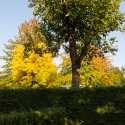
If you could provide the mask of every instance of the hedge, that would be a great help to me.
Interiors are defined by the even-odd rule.
[[[19,112],[23,111],[26,112],[30,112],[31,110],[36,111],[48,109],[52,107],[61,107],[66,110],[65,111],[65,121],[67,118],[67,125],[77,125],[75,124],[82,125],[98,125],[96,124],[105,125],[124,125],[125,123],[125,87],[109,87],[105,88],[92,88],[76,89],[72,89],[66,90],[68,89],[1,89],[0,92],[0,112],[3,113],[9,113],[14,111]]]

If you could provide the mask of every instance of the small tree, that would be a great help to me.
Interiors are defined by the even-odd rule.
[[[72,87],[78,87],[80,82],[80,71],[81,63],[84,58],[87,54],[88,52],[92,51],[91,46],[93,45],[98,48],[102,49],[102,55],[106,52],[111,52],[113,53],[117,49],[111,46],[115,43],[115,38],[111,38],[109,41],[103,40],[111,31],[120,30],[122,30],[121,24],[123,23],[125,18],[125,14],[121,13],[119,10],[121,0],[68,0],[29,0],[30,4],[29,3],[29,7],[34,7],[34,15],[38,16],[41,20],[41,31],[45,33],[44,34],[47,40],[47,44],[50,48],[50,49],[54,54],[57,53],[62,44],[66,52],[69,52],[71,60],[72,66]],[[93,55],[92,53],[91,58]]]

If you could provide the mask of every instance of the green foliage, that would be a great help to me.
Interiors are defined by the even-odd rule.
[[[72,25],[76,29],[74,33],[78,51],[79,54],[80,52],[80,48],[81,48],[83,44],[82,43],[86,44],[87,42],[90,43],[97,45],[99,48],[99,45],[103,45],[100,40],[102,35],[103,36],[107,36],[107,35],[110,31],[119,30],[121,29],[120,23],[121,25],[124,21],[124,14],[119,11],[121,0],[112,0],[114,1],[108,0],[102,0],[104,1],[96,0],[92,0],[89,2],[86,0],[77,1],[65,0],[59,0],[61,1],[55,0],[54,1],[48,0],[29,0],[30,2],[29,7],[33,7],[34,9],[34,15],[39,16],[41,19],[42,29],[45,33],[45,34],[49,41],[48,45],[52,45],[53,48],[57,48],[55,51],[58,49],[61,43],[60,41],[67,42],[69,37],[68,35],[70,31],[70,26]],[[100,43],[98,43],[92,40],[96,40]],[[91,38],[92,41],[87,41]],[[106,44],[103,46],[108,47]]]
[[[69,52],[71,60],[72,68],[72,87],[78,87],[80,82],[80,69],[81,63],[82,61],[89,52],[91,52],[90,59],[94,56],[97,49],[101,49],[101,54],[99,55],[103,56],[106,53],[111,52],[113,55],[117,48],[113,46],[116,41],[116,37],[113,37],[108,40],[103,40],[110,32],[115,31],[124,31],[122,25],[125,21],[125,13],[120,12],[119,8],[122,1],[123,0],[90,0],[88,3],[88,0],[79,0],[81,1],[75,0],[29,0],[30,4],[28,6],[34,8],[34,15],[39,17],[41,20],[40,22],[41,26],[40,28],[44,35],[46,39],[45,43],[46,41],[47,46],[49,46],[49,50],[54,54],[58,53],[60,46],[63,46],[66,52]],[[94,48],[90,47],[94,46]]]
[[[0,125],[48,125],[46,124],[51,125],[64,125],[65,123],[65,110],[63,108],[59,107],[53,107],[51,108],[45,108],[44,110],[38,111],[34,111],[32,110],[28,112],[15,112],[15,111],[5,114],[1,113],[0,116]]]
[[[95,88],[73,89],[68,89],[70,90],[64,89],[18,89],[14,90],[10,89],[1,89],[0,92],[0,109],[1,115],[0,120],[4,119],[3,122],[7,123],[7,122],[11,124],[10,121],[13,121],[14,125],[16,123],[22,122],[26,123],[26,125],[29,123],[35,125],[42,123],[42,125],[52,124],[67,125],[95,125],[99,124],[106,125],[124,125],[125,121],[125,104],[124,106],[125,98],[125,87],[106,87],[104,88]],[[8,114],[3,114],[6,113]]]
[[[115,83],[113,84],[117,86],[118,85],[125,85],[125,71],[124,67],[121,67],[121,69],[117,68],[119,67],[114,67],[112,70],[113,73],[116,74],[116,75],[113,82]]]

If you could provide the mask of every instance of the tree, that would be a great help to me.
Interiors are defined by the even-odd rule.
[[[1,73],[2,75],[7,76],[11,76],[11,67],[9,62],[12,60],[13,56],[12,52],[14,48],[18,45],[22,45],[26,46],[25,49],[25,53],[27,50],[31,50],[31,48],[32,48],[37,52],[40,54],[44,53],[45,49],[46,48],[44,44],[43,43],[43,48],[38,50],[38,49],[37,45],[43,41],[45,40],[45,36],[44,38],[42,34],[38,29],[38,25],[39,27],[38,21],[34,18],[28,21],[24,21],[26,22],[22,23],[20,27],[18,27],[19,34],[16,37],[15,35],[15,40],[10,39],[8,42],[8,44],[4,44],[5,48],[5,50],[3,50],[5,54],[5,56],[0,57],[0,59],[1,59],[5,61],[5,65],[2,66],[3,70],[4,69]]]
[[[13,79],[14,80],[14,84],[23,87],[42,87],[40,86],[47,87],[51,87],[55,85],[54,81],[56,76],[57,68],[53,62],[52,63],[53,58],[52,58],[51,54],[47,53],[48,54],[43,54],[41,58],[38,53],[37,55],[36,53],[31,51],[27,52],[27,57],[24,56],[24,52],[25,48],[23,45],[18,45],[13,51],[13,58],[10,63],[10,64],[12,68],[11,70]]]
[[[81,64],[80,76],[81,76],[80,84],[82,85],[91,86],[109,86],[122,85],[122,83],[121,82],[117,83],[115,81],[122,80],[123,77],[121,77],[120,73],[116,73],[114,66],[111,64],[112,60],[108,57],[104,56],[105,57],[94,56],[92,60],[88,62],[87,58],[86,56],[86,60],[83,60]],[[71,82],[71,62],[69,57],[67,56],[69,55],[63,55],[62,57],[63,61],[60,65],[61,70],[58,75],[59,75],[59,77],[57,81],[60,82],[61,85],[69,85]]]
[[[52,60],[51,54],[49,53],[47,53],[47,47],[45,44],[45,38],[42,34],[38,27],[39,27],[39,25],[38,21],[34,18],[32,19],[24,22],[18,29],[19,29],[19,33],[15,38],[15,40],[9,40],[9,44],[7,44],[5,45],[6,49],[4,52],[5,52],[6,56],[2,57],[6,62],[5,69],[7,66],[7,71],[6,69],[4,70],[8,72],[4,75],[8,74],[8,75],[13,77],[14,84],[12,81],[7,83],[10,83],[9,86],[15,85],[19,85],[30,87],[28,86],[34,87],[44,85],[47,87],[48,87],[53,84],[54,76],[55,74],[57,69],[53,63]],[[46,76],[44,78],[40,75],[42,74]],[[40,78],[36,80],[36,75]],[[39,64],[39,60],[42,63],[40,64]],[[42,72],[41,74],[42,70],[44,71],[43,74]],[[50,74],[53,75],[53,76],[50,76]],[[45,70],[45,68],[49,68]],[[35,73],[37,72],[41,72],[39,73]],[[39,82],[39,84],[35,84]],[[38,69],[38,64],[39,66],[39,68]],[[49,71],[52,70],[54,71]],[[37,75],[39,74],[40,76]],[[51,67],[52,65],[52,69]],[[40,80],[41,78],[41,82]]]
[[[30,3],[29,6],[34,8],[34,15],[39,17],[40,19],[41,17],[41,30],[44,34],[47,40],[47,45],[51,48],[49,48],[54,54],[58,52],[59,49],[62,44],[66,52],[69,52],[71,60],[72,66],[72,87],[78,87],[80,82],[80,69],[82,60],[84,59],[87,54],[87,53],[91,51],[91,46],[94,45],[96,50],[96,48],[100,48],[102,51],[102,55],[107,52],[115,53],[113,52],[117,50],[116,49],[113,45],[115,41],[115,38],[112,38],[107,41],[108,40],[102,40],[112,31],[118,30],[122,31],[122,25],[120,24],[123,24],[125,18],[125,14],[119,11],[119,7],[121,2],[121,0],[90,0],[88,3],[88,0],[29,0]]]

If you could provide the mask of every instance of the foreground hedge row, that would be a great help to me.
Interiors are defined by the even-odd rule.
[[[76,89],[72,89],[68,90],[64,89],[17,89],[13,90],[9,89],[1,89],[0,92],[0,111],[3,118],[4,119],[9,117],[12,119],[16,120],[17,119],[15,118],[10,117],[11,116],[15,117],[16,116],[21,119],[27,119],[28,121],[24,120],[21,121],[25,122],[31,121],[29,123],[25,123],[26,125],[30,123],[35,125],[40,124],[44,125],[44,123],[46,121],[44,116],[49,116],[44,114],[50,114],[53,112],[53,119],[51,116],[50,120],[52,122],[45,123],[45,124],[49,125],[53,125],[52,121],[57,121],[56,125],[62,125],[74,125],[72,124],[77,125],[75,124],[82,125],[95,125],[99,124],[104,125],[124,125],[125,123],[125,87],[110,87],[108,88],[94,88]],[[13,111],[20,112],[24,111],[22,114],[10,115],[9,112],[15,112]],[[42,112],[42,110],[44,115],[39,116],[34,113],[35,111]],[[38,123],[32,123],[33,119],[38,120]],[[18,125],[15,123],[11,124],[14,125]],[[31,112],[31,110],[34,111],[34,112]],[[7,113],[8,114],[3,114],[3,113]],[[26,113],[30,113],[30,115],[28,114]],[[4,120],[2,121],[6,121],[8,120]],[[11,125],[10,123],[7,125]],[[8,124],[4,124],[2,125],[6,125]]]

